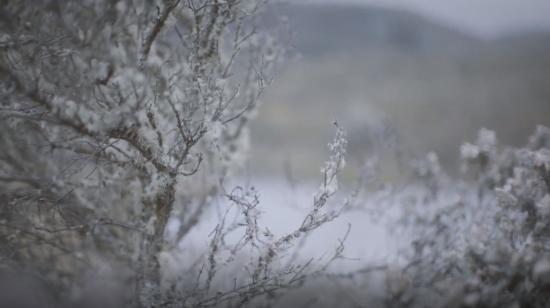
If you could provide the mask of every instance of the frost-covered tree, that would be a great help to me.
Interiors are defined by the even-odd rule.
[[[282,51],[269,35],[257,30],[253,23],[262,1],[246,0],[102,0],[67,1],[46,0],[42,1],[5,1],[0,8],[0,246],[0,264],[6,269],[29,274],[47,283],[61,300],[76,296],[90,273],[106,267],[133,292],[124,292],[128,304],[142,306],[209,306],[230,302],[245,304],[255,297],[301,281],[308,270],[295,264],[276,270],[274,264],[296,239],[337,216],[337,212],[324,212],[323,207],[334,192],[337,174],[343,166],[344,140],[340,130],[333,148],[334,156],[324,170],[324,180],[311,211],[295,232],[279,239],[262,235],[258,226],[255,193],[247,188],[225,189],[224,181],[244,159],[247,148],[248,120],[254,115],[261,94],[270,81],[273,69],[281,59]],[[177,250],[180,242],[200,220],[212,199],[222,196],[240,209],[243,218],[230,225],[224,217],[216,229],[203,267],[195,265],[193,283],[167,282],[159,259],[162,253]],[[245,245],[258,247],[250,275],[232,283],[230,288],[213,292],[210,287],[220,265],[217,261],[221,250],[233,255]],[[230,248],[223,238],[235,229],[244,230],[244,239]],[[169,221],[175,221],[176,230],[167,235]]]

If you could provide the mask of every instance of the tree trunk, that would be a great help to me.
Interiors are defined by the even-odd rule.
[[[144,226],[148,226],[152,217],[154,217],[153,229],[152,232],[146,228],[145,232],[142,237],[139,258],[139,266],[138,270],[139,276],[137,282],[136,291],[137,301],[141,307],[150,307],[157,306],[162,301],[161,282],[161,270],[159,260],[159,256],[162,251],[164,244],[164,233],[173,207],[175,191],[175,177],[170,177],[168,181],[160,187],[154,197],[143,200],[143,207],[142,222]]]

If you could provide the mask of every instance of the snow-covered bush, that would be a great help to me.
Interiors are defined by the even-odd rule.
[[[476,178],[472,181],[451,180],[441,172],[436,160],[430,154],[419,174],[430,179],[413,193],[406,193],[402,200],[407,200],[397,205],[404,210],[398,225],[412,237],[412,249],[404,249],[401,264],[394,267],[399,269],[400,274],[398,280],[388,275],[387,307],[547,307],[550,302],[550,230],[549,226],[550,176],[550,129],[540,126],[524,148],[512,148],[499,146],[494,132],[482,128],[475,143],[465,143],[460,150],[464,161],[463,170]]]

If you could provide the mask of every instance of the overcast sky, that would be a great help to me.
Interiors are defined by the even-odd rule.
[[[406,8],[424,15],[461,28],[466,31],[473,32],[485,36],[497,36],[506,33],[542,29],[550,31],[550,0],[300,0],[307,2],[320,2],[343,3],[347,2],[391,7]]]

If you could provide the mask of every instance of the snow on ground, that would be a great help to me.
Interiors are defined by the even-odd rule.
[[[339,242],[345,235],[349,225],[351,225],[351,231],[345,243],[345,250],[344,254],[347,259],[336,261],[329,269],[333,272],[346,272],[363,267],[367,264],[373,265],[391,262],[397,259],[397,252],[399,247],[403,247],[404,242],[403,237],[392,236],[383,221],[375,221],[369,211],[354,210],[348,212],[344,212],[341,216],[317,229],[308,236],[299,256],[305,259],[329,256],[333,253]],[[284,180],[268,178],[260,178],[248,181],[236,181],[233,186],[250,186],[251,182],[259,194],[260,225],[263,231],[267,229],[277,237],[284,235],[298,228],[313,203],[313,196],[318,187],[312,183],[301,183],[294,187]],[[214,229],[222,212],[231,204],[226,200],[216,200],[212,210],[206,213],[204,218],[201,222],[180,244],[181,249],[191,258],[197,258],[201,251],[206,251]],[[340,208],[348,194],[341,191],[329,203],[327,207]],[[377,206],[370,204],[366,207]],[[365,202],[374,202],[373,199]]]

